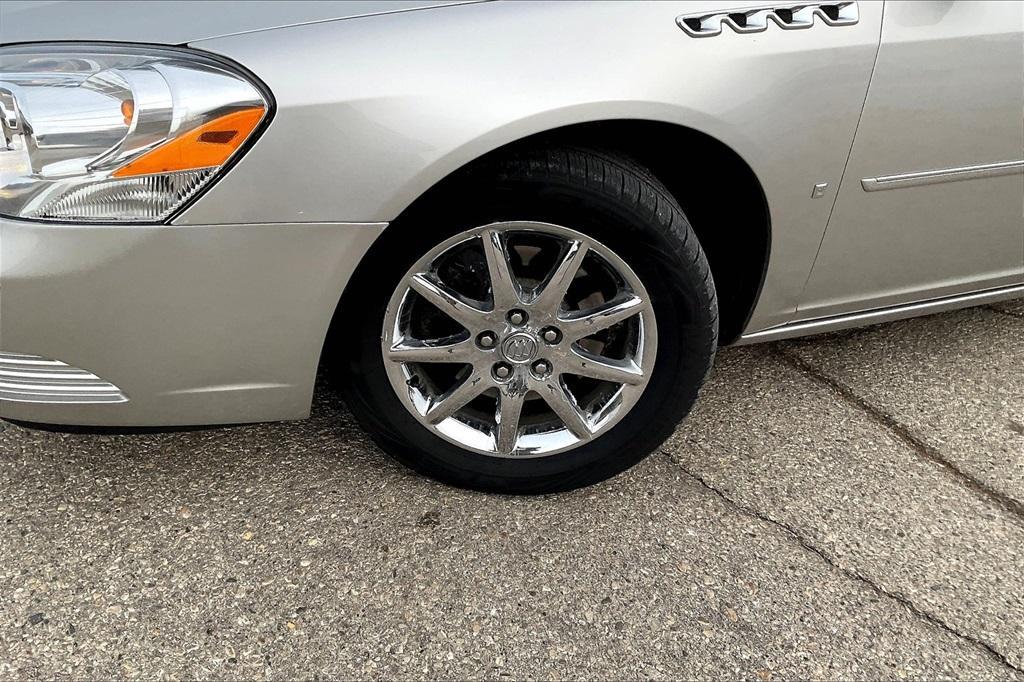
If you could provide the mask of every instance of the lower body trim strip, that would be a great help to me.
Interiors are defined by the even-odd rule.
[[[908,318],[1005,300],[1024,296],[1024,284],[962,295],[848,314],[796,322],[760,331],[742,335],[734,345],[743,345],[799,337]]]

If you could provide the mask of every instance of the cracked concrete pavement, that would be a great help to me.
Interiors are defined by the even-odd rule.
[[[407,472],[370,444],[332,393],[321,389],[310,421],[176,432],[115,435],[55,432],[0,424],[0,678],[104,677],[353,678],[682,678],[1024,679],[1024,302],[1018,301],[791,342],[724,350],[696,409],[658,453],[613,481],[569,494],[532,498],[489,496],[447,488]]]

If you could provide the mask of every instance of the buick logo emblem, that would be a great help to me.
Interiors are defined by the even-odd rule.
[[[537,350],[537,342],[531,335],[521,332],[511,335],[506,338],[501,347],[502,353],[507,360],[513,363],[527,363],[533,359]]]

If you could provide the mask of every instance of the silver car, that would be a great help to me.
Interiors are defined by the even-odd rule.
[[[488,2],[5,2],[0,6],[0,415],[11,420],[90,426],[170,426],[300,419],[308,415],[318,369],[340,385],[352,412],[384,449],[418,471],[465,487],[520,493],[548,492],[586,485],[623,471],[660,445],[691,407],[719,346],[782,339],[1024,295],[1024,4],[1017,2]]]

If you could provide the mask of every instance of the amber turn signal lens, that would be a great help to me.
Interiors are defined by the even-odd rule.
[[[121,102],[120,109],[125,125],[130,125],[134,114],[134,101],[129,99]]]
[[[113,172],[113,177],[127,177],[222,166],[250,135],[263,118],[265,111],[264,107],[253,107],[232,112],[214,119],[162,144]]]

